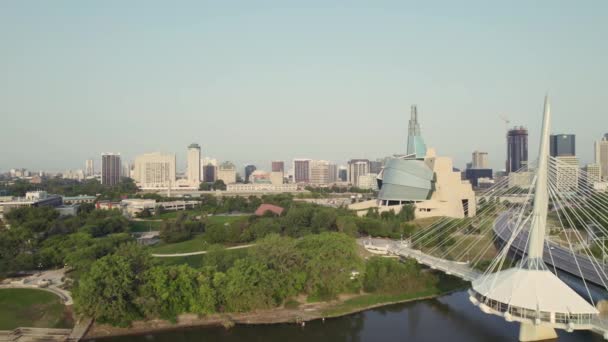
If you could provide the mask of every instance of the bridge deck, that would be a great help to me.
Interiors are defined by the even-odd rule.
[[[419,263],[441,271],[447,274],[455,276],[467,281],[472,281],[483,275],[481,272],[470,267],[468,263],[459,262],[443,259],[426,254],[419,250],[412,249],[406,244],[400,241],[396,241],[387,239],[373,238],[362,238],[357,241],[365,247],[373,247],[370,249],[378,250],[380,248],[390,254],[408,258],[413,258]],[[600,334],[606,338],[608,335],[608,320],[606,317],[598,316],[592,320],[592,331]]]

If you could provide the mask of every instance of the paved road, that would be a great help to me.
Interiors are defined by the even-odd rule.
[[[200,251],[184,253],[164,254],[151,254],[151,256],[156,257],[166,258],[167,257],[182,257],[189,256],[206,254],[208,251],[204,250],[205,251]],[[248,248],[253,246],[256,244],[246,244],[248,245],[244,245],[231,247],[226,248],[226,250],[240,249],[244,248]]]
[[[555,243],[548,241],[549,249],[546,245],[544,249],[543,259],[547,264],[580,278],[582,273],[584,280],[605,288],[608,283],[608,267],[600,265],[585,255],[573,253],[567,248],[562,247]],[[503,213],[496,221],[494,227],[494,231],[502,243],[508,241],[512,234],[515,224],[511,222],[509,213]],[[510,250],[520,256],[524,254],[528,237],[528,230],[523,228],[511,245]]]

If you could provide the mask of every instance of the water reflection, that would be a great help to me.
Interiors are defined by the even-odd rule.
[[[428,342],[446,341],[453,342],[485,342],[518,341],[518,326],[514,323],[509,323],[499,317],[485,314],[469,303],[467,294],[464,290],[438,299],[394,305],[340,318],[321,321],[308,322],[304,328],[292,324],[245,326],[237,326],[229,330],[218,327],[210,328],[198,328],[153,334],[145,336],[134,336],[99,339],[100,342],[173,342],[218,341],[234,342],[238,341],[271,342],[277,341],[300,342],[344,341],[361,342],[391,341]],[[560,341],[603,341],[599,335],[588,332],[569,333],[559,331]]]

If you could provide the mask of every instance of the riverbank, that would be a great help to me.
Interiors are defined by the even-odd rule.
[[[149,334],[150,333],[200,327],[222,326],[229,328],[237,324],[241,325],[300,324],[304,322],[329,318],[335,318],[349,315],[380,307],[402,303],[426,300],[446,295],[458,290],[461,288],[444,291],[431,290],[412,294],[376,294],[342,295],[336,300],[328,302],[308,303],[301,304],[296,308],[290,308],[284,307],[245,313],[230,313],[209,315],[202,317],[192,314],[180,315],[175,323],[160,319],[134,322],[131,327],[123,328],[94,323],[84,338],[86,340],[108,337]]]

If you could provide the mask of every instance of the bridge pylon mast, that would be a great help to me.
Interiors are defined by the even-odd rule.
[[[505,220],[507,225],[516,226],[511,231],[515,233],[527,228],[525,222],[530,222],[527,252],[517,266],[485,275],[473,281],[469,299],[485,313],[502,316],[508,321],[521,322],[519,341],[539,341],[558,337],[554,329],[575,330],[591,330],[594,318],[599,314],[597,309],[586,301],[548,269],[543,260],[549,198],[548,186],[549,140],[551,117],[549,99],[545,97],[542,129],[541,134],[538,165],[534,190],[534,200],[531,220]],[[502,248],[509,248],[508,244]]]

